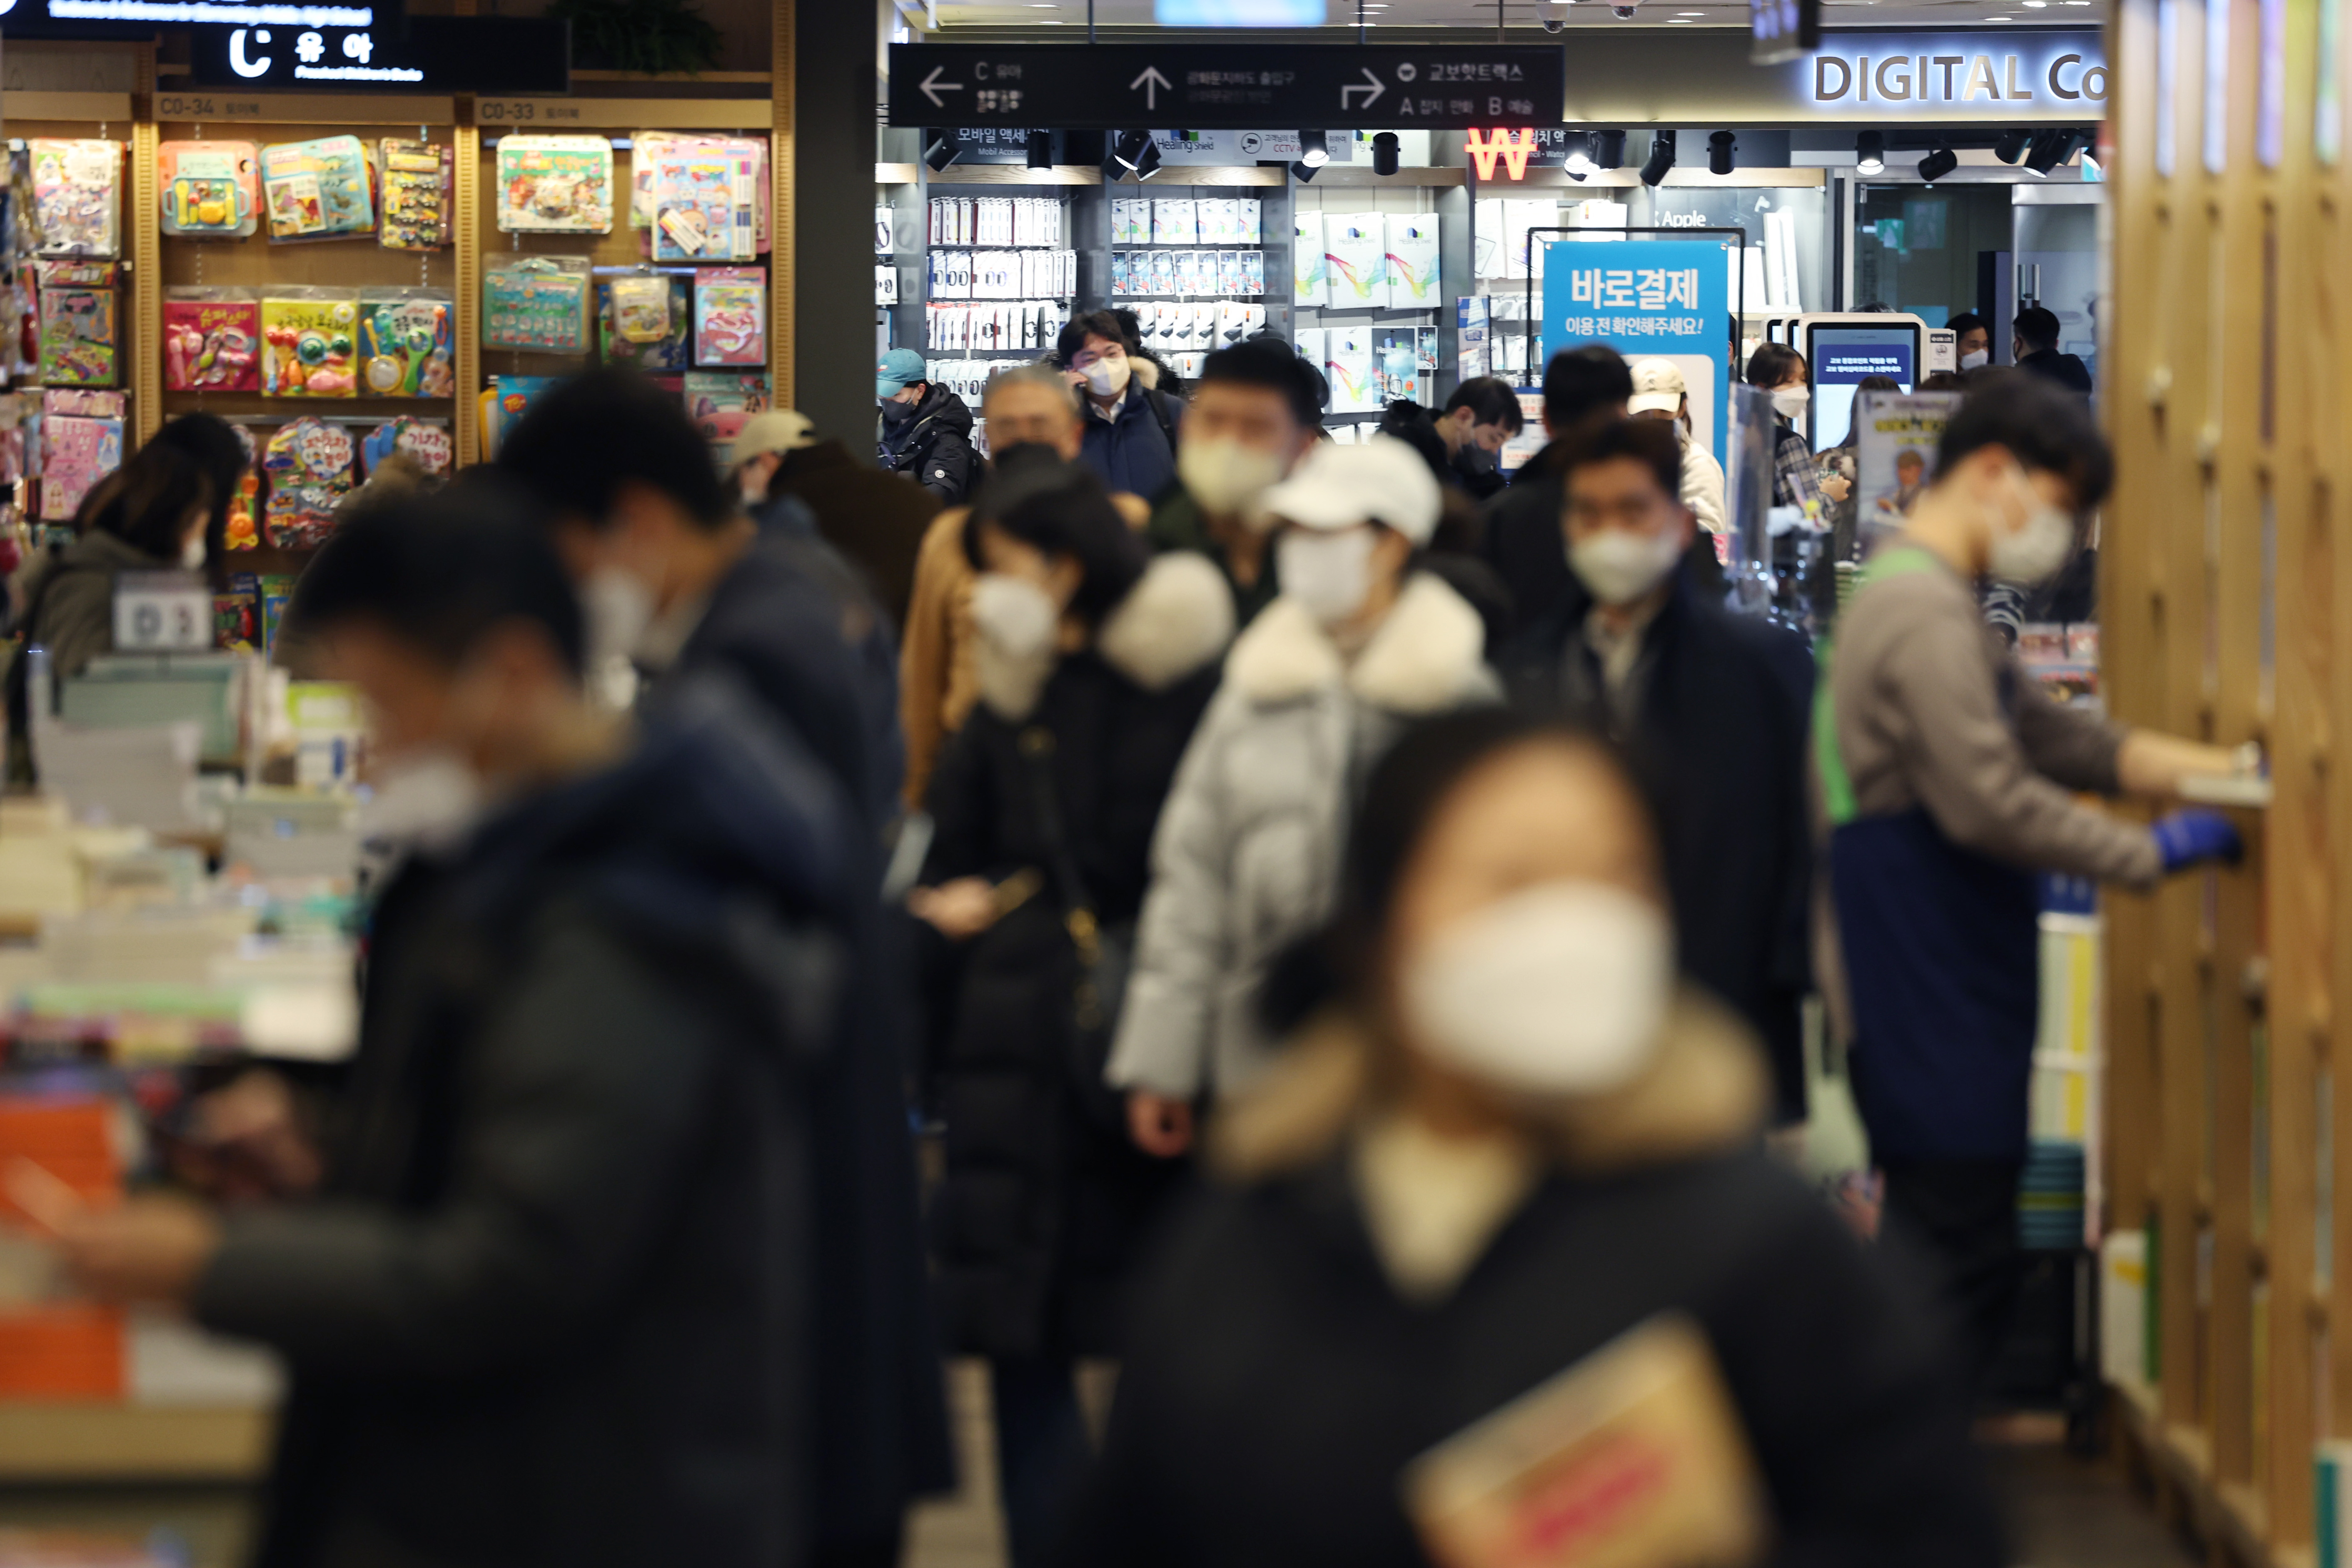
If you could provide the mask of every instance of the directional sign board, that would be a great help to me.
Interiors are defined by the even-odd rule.
[[[1564,53],[1559,46],[1345,47],[1220,42],[1213,44],[1057,46],[903,44],[890,46],[890,124],[939,127],[1011,125],[1115,129],[1165,125],[1204,128],[1254,128],[1290,121],[1331,129],[1451,128],[1559,122],[1564,113]]]

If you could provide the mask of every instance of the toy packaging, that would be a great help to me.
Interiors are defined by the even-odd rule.
[[[157,180],[161,208],[161,229],[169,236],[242,237],[253,235],[257,228],[260,196],[258,151],[252,142],[165,142],[157,148]]]
[[[37,379],[46,385],[110,387],[119,381],[121,352],[118,288],[120,265],[110,261],[40,261],[34,264],[38,333]]]
[[[251,428],[242,423],[230,426],[244,450],[247,466],[232,497],[225,525],[224,547],[233,552],[257,549],[259,542],[258,519],[261,477],[258,448]]]
[[[658,273],[631,270],[614,275],[603,268],[596,283],[601,354],[606,363],[628,364],[645,372],[682,371],[690,364],[690,273],[682,269]],[[662,336],[651,341],[622,335],[616,325],[614,290],[619,284],[656,283],[662,290]],[[649,289],[632,289],[631,325],[640,333],[651,328],[655,316]]]
[[[703,268],[696,273],[694,300],[694,363],[698,366],[757,366],[765,363],[767,345],[765,272],[758,268]]]
[[[32,179],[33,213],[38,234],[37,254],[51,257],[115,258],[121,254],[121,186],[123,171],[123,143],[110,140],[34,140],[28,143]]]
[[[373,170],[365,146],[356,136],[343,135],[300,142],[275,144],[261,148],[261,179],[271,241],[331,238],[370,232],[375,227]]]
[[[264,515],[267,536],[271,545],[284,549],[310,548],[323,542],[332,530],[334,510],[352,488],[354,445],[349,430],[307,416],[290,422],[268,437],[260,463],[269,480]]]
[[[499,142],[497,167],[499,192],[498,226],[502,233],[610,233],[613,220],[613,158],[611,143],[602,137],[509,134]]]
[[[260,308],[257,298],[249,290],[225,288],[177,287],[166,289],[163,307],[163,376],[167,390],[252,392],[259,389]]]
[[[403,416],[387,421],[372,431],[362,443],[362,455],[365,469],[372,476],[383,460],[397,452],[430,473],[446,474],[451,470],[454,443],[448,426]]]
[[[357,394],[356,353],[359,303],[350,291],[320,287],[278,287],[268,291],[260,304],[263,353],[261,392],[269,396],[351,397]]]
[[[367,395],[409,397],[446,397],[454,392],[455,310],[450,296],[435,290],[404,288],[362,289],[359,303],[360,384]]]
[[[453,151],[450,145],[385,138],[379,144],[383,195],[379,243],[385,248],[413,251],[431,251],[451,243],[453,205]]]
[[[587,306],[592,268],[588,258],[523,255],[500,258],[485,265],[481,341],[484,347],[571,354],[587,353]]]
[[[766,375],[690,373],[684,379],[683,397],[690,417],[711,445],[722,468],[729,465],[733,439],[751,415],[767,410],[771,401],[770,383]]]
[[[748,208],[751,227],[749,248],[699,251],[691,258],[706,260],[749,260],[770,250],[768,144],[764,139],[683,134],[646,130],[632,136],[633,173],[629,226],[646,233],[649,255],[659,256],[660,209],[665,196],[675,196],[679,166],[673,161],[686,155],[723,155],[736,160],[730,176],[735,204]],[[889,249],[887,220],[878,218],[887,208],[877,209],[877,249],[886,254]],[[730,217],[740,220],[740,211]]]
[[[263,637],[262,648],[266,658],[274,659],[275,643],[291,599],[296,578],[283,575],[261,575],[256,579],[260,607],[261,628]]]
[[[215,648],[231,652],[254,652],[260,647],[258,580],[249,574],[233,574],[230,592],[214,595]]]
[[[66,390],[47,392],[42,396],[39,516],[47,521],[70,521],[89,490],[103,477],[120,466],[122,459],[125,397],[121,392]]]
[[[651,251],[657,260],[751,260],[754,256],[753,157],[745,142],[676,145],[650,159],[654,212]]]
[[[510,429],[522,417],[532,401],[567,379],[563,377],[495,375],[482,396],[483,417],[481,423],[486,458],[495,455],[499,435],[502,429]]]

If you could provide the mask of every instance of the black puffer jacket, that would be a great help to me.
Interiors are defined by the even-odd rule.
[[[1034,756],[1041,734],[1052,737],[1047,765],[1066,844],[1105,929],[1132,928],[1148,881],[1150,847],[1164,795],[1218,679],[1214,662],[1233,633],[1230,593],[1207,560],[1186,552],[1159,558],[1089,650],[1063,657],[1039,689],[981,643],[982,700],[944,753],[928,792],[937,832],[924,881],[1034,873],[1039,890],[963,948],[955,1000],[929,1072],[930,1092],[945,1123],[947,1170],[932,1225],[946,1333],[952,1349],[998,1357],[1111,1352],[1118,1292],[1135,1243],[1181,1168],[1136,1150],[1100,1081],[1101,1064],[1079,1061],[1074,1021],[1077,965],[1056,878],[1055,847],[1041,821]]]
[[[980,474],[980,464],[970,441],[974,422],[970,409],[957,395],[935,382],[909,417],[894,426],[886,416],[878,428],[877,459],[883,468],[913,480],[947,505],[961,504],[970,495]]]
[[[277,1348],[293,1367],[258,1561],[268,1568],[340,1563],[635,1565],[670,1560],[743,1563],[798,1561],[812,1533],[813,1237],[806,1084],[838,980],[837,928],[855,862],[839,853],[855,816],[805,752],[767,744],[740,702],[711,692],[671,709],[626,760],[514,805],[446,865],[414,864],[390,885],[376,913],[360,1043],[319,1199],[233,1215],[192,1303],[201,1322]]]

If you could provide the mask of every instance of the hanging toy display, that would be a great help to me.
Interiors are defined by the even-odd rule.
[[[454,307],[448,294],[418,289],[362,289],[360,301],[360,363],[362,388],[368,396],[446,397],[454,390]]]
[[[263,354],[261,392],[268,396],[352,397],[358,391],[355,361],[359,306],[353,294],[330,288],[274,288],[260,302]]]
[[[243,448],[246,465],[231,500],[225,528],[225,547],[231,551],[257,550],[260,542],[258,520],[260,506],[261,467],[253,431],[242,423],[230,426]]]
[[[361,444],[364,468],[372,476],[383,460],[397,452],[431,474],[446,474],[451,468],[454,449],[451,432],[446,425],[431,423],[403,415],[376,426]]]
[[[40,256],[111,258],[120,256],[120,193],[123,171],[124,143],[110,140],[34,140],[29,142],[37,252]]]
[[[592,268],[587,258],[526,255],[488,262],[484,268],[481,337],[482,346],[576,355],[587,352],[587,305]]]
[[[322,543],[332,531],[336,508],[353,487],[354,444],[349,430],[307,416],[288,424],[268,438],[261,464],[268,478],[268,492],[264,512],[267,538],[272,546],[283,549],[307,549]]]
[[[383,138],[379,148],[383,191],[380,244],[386,248],[414,251],[432,251],[450,243],[453,204],[453,149],[446,144]]]
[[[89,489],[101,479],[121,465],[126,394],[92,390],[51,390],[41,395],[39,516],[45,521],[61,522],[72,518]]]
[[[497,164],[499,189],[498,228],[503,233],[610,233],[613,226],[613,156],[611,142],[602,137],[509,134],[499,141]]]
[[[261,176],[271,241],[335,238],[374,230],[373,173],[365,146],[357,137],[343,135],[300,142],[274,144],[261,148]]]
[[[260,387],[259,345],[261,331],[259,301],[250,290],[211,287],[166,288],[163,309],[164,387],[173,391],[253,392]]]
[[[121,331],[118,291],[120,263],[94,260],[55,260],[34,262],[37,323],[37,377],[44,385],[111,387],[120,382]]]
[[[691,319],[689,288],[691,273],[685,269],[600,269],[596,286],[601,355],[606,363],[625,364],[650,374],[682,371],[689,367]]]
[[[257,231],[260,199],[257,149],[252,142],[178,141],[160,143],[156,155],[162,231],[171,236],[233,237],[249,237]]]
[[[760,366],[767,361],[766,276],[761,268],[698,268],[695,278],[694,363],[698,366]]]

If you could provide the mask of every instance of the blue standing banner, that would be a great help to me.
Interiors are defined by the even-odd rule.
[[[1738,262],[1737,244],[1707,235],[1689,239],[1559,241],[1541,245],[1543,353],[1595,342],[1615,350],[1633,364],[1647,359],[1667,359],[1683,371],[1694,437],[1720,461],[1727,450],[1732,325],[1729,277]],[[1540,359],[1529,366],[1529,381],[1540,382]]]

